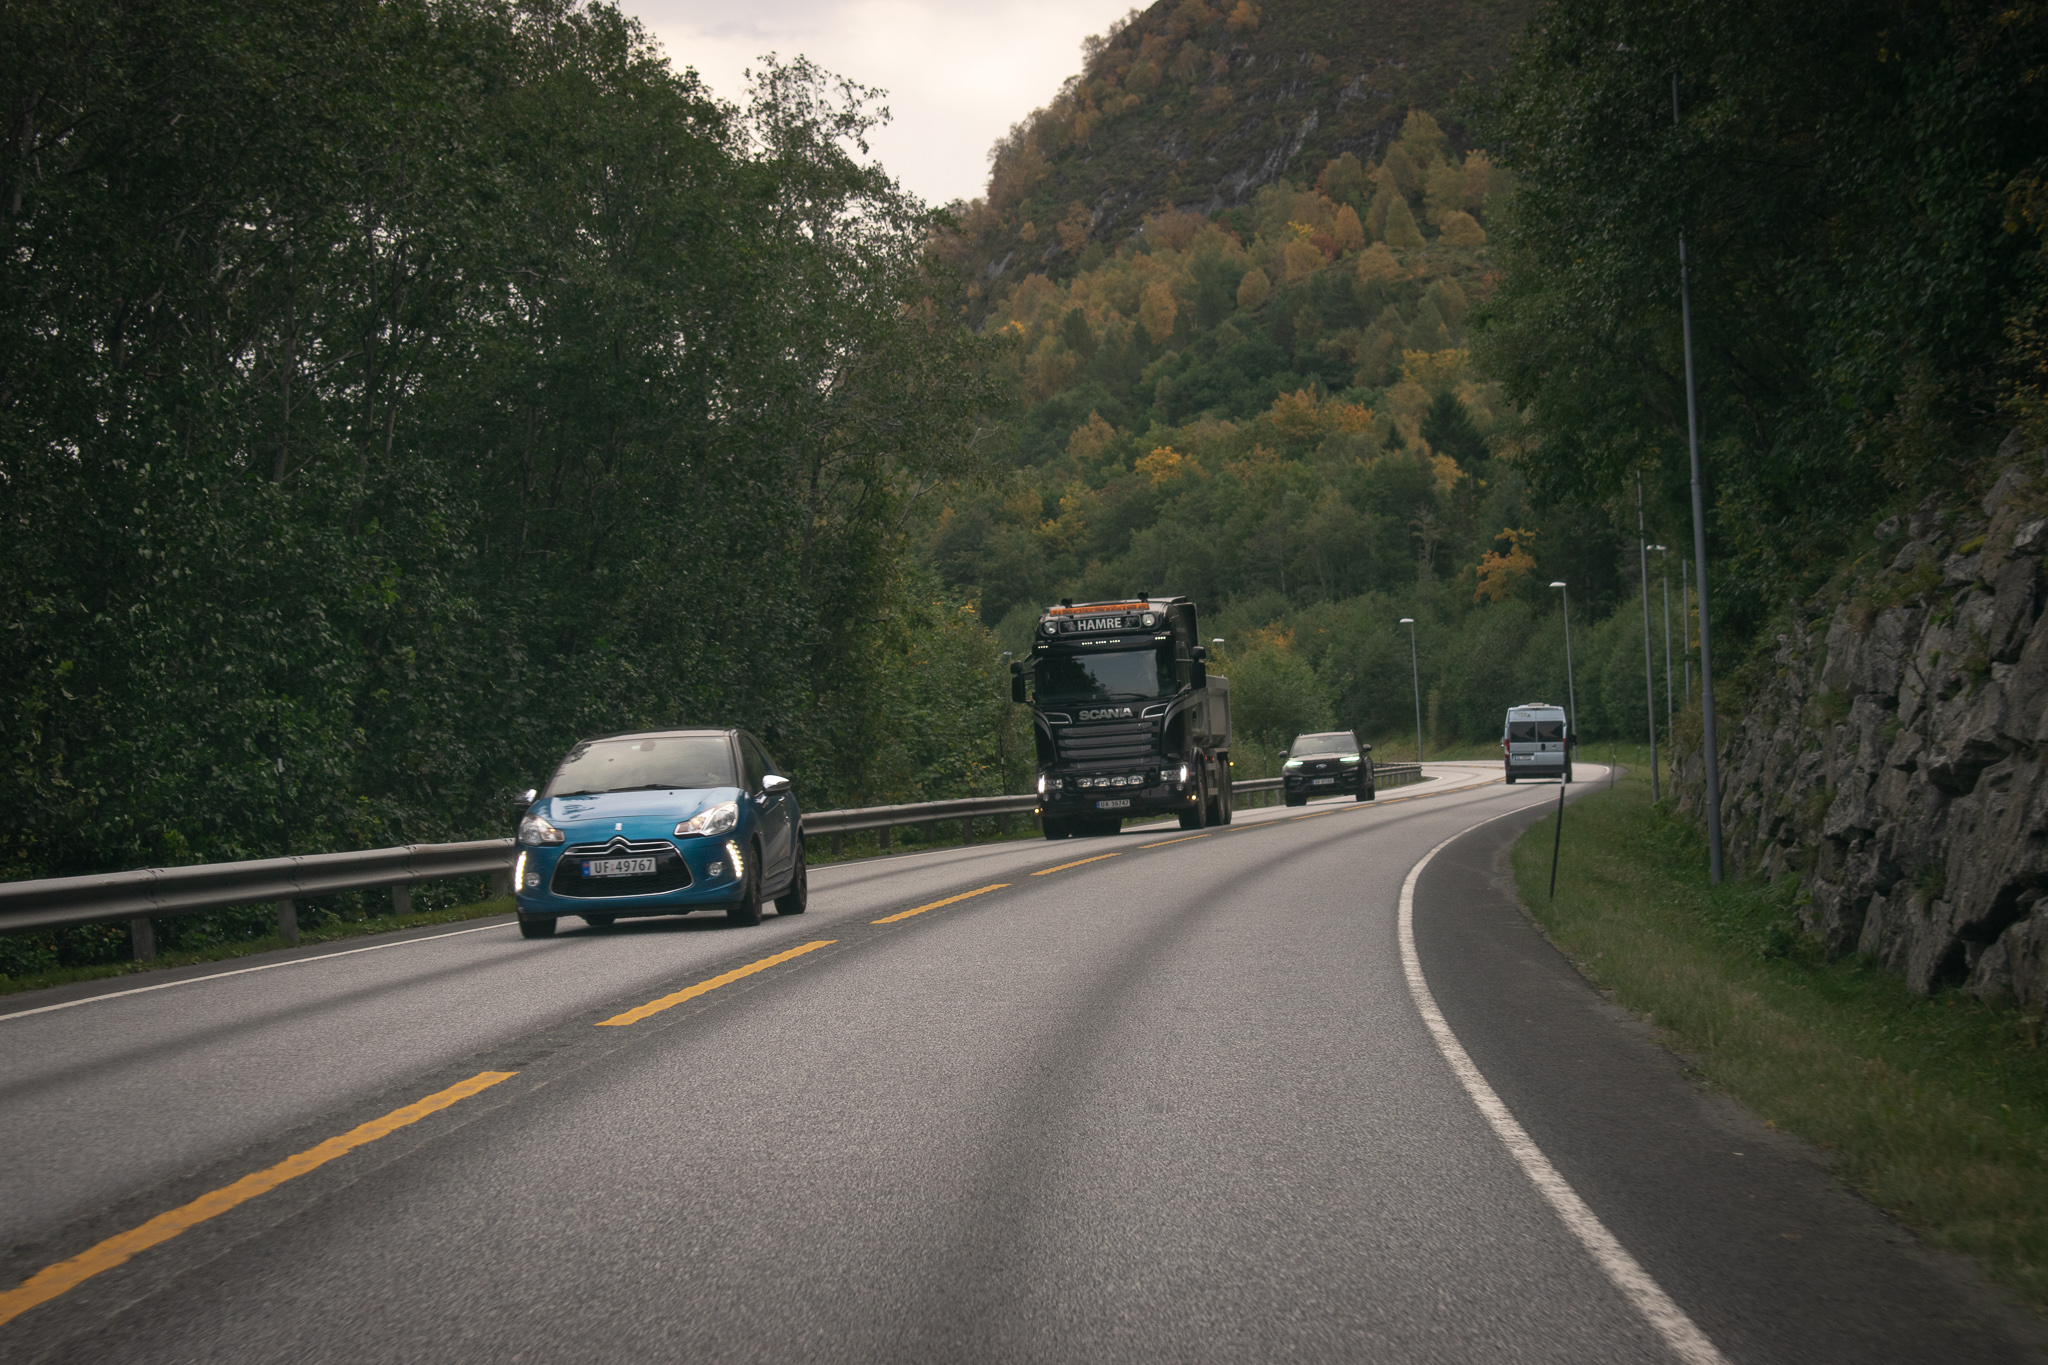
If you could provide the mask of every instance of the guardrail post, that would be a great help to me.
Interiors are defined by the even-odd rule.
[[[510,867],[492,872],[489,877],[489,891],[492,898],[511,897],[514,893],[512,882],[513,873]]]
[[[1003,812],[998,815],[998,835],[1002,838],[1008,838],[1011,833],[1011,813]]]
[[[835,859],[842,857],[844,848],[844,836],[839,833],[834,833],[829,836],[829,843],[831,854]]]
[[[885,853],[890,850],[890,828],[885,825],[878,828],[878,847],[880,852]]]
[[[966,816],[961,821],[961,841],[963,846],[970,845],[974,842],[973,823],[973,816]]]
[[[129,921],[132,954],[135,961],[150,961],[155,959],[156,953],[152,919],[147,918],[136,918]]]
[[[296,944],[299,940],[299,933],[295,899],[282,899],[275,903],[278,936],[287,944]]]
[[[927,843],[933,845],[938,844],[938,822],[934,820],[923,823]]]
[[[412,909],[410,883],[393,883],[390,889],[392,914],[396,916],[410,915]]]

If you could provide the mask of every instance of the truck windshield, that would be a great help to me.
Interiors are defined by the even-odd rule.
[[[1173,656],[1167,650],[1149,648],[1083,653],[1048,653],[1039,657],[1035,672],[1037,697],[1041,700],[1081,701],[1148,698],[1173,694],[1178,688]]]
[[[548,796],[588,795],[627,790],[699,789],[738,786],[729,744],[724,735],[703,735],[626,737],[581,743],[570,751],[545,791]]]

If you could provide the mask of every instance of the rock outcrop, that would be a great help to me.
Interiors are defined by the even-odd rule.
[[[1746,697],[1744,714],[1723,719],[1721,766],[1725,852],[1733,871],[1803,876],[1805,926],[1832,957],[1861,952],[1879,959],[1923,993],[1954,985],[1988,996],[2009,993],[2035,1014],[2048,1009],[2048,620],[2044,620],[2043,552],[2048,549],[2048,485],[2039,451],[2024,455],[2011,439],[2001,453],[2011,464],[1979,506],[1953,512],[1929,507],[1876,528],[1883,558],[1838,603],[1806,602],[1778,643],[1775,673]],[[1700,814],[1704,766],[1697,749],[1680,764],[1680,805]]]

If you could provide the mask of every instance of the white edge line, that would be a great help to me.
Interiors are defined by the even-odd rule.
[[[499,923],[450,932],[370,945],[352,949],[231,970],[83,997],[70,1001],[0,1015],[0,1022],[175,987],[218,981],[229,977],[324,961],[346,956],[427,942],[504,927]]]
[[[1525,806],[1478,822],[1445,839],[1421,858],[1408,873],[1399,895],[1398,926],[1400,954],[1410,994],[1442,1055],[1474,1103],[1526,1175],[1623,1296],[1661,1336],[1676,1357],[1690,1365],[1728,1365],[1722,1353],[1618,1241],[1544,1155],[1481,1074],[1442,1015],[1426,983],[1416,950],[1413,929],[1414,894],[1422,872],[1445,847],[1471,830],[1529,809]]]

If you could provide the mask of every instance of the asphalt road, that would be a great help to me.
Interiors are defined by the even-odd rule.
[[[809,914],[731,930],[715,917],[639,922],[528,943],[503,921],[164,974],[0,1002],[0,1142],[7,1152],[0,1285],[65,1285],[0,1327],[7,1361],[1107,1360],[2034,1361],[2027,1323],[1958,1264],[1930,1255],[1833,1183],[1811,1154],[1698,1087],[1644,1029],[1613,1010],[1526,923],[1506,886],[1505,845],[1556,806],[1552,784],[1501,786],[1493,764],[1432,765],[1433,780],[1379,800],[1252,812],[1198,838],[1158,826],[1107,838],[987,845],[817,869]],[[210,1215],[171,1236],[159,1216],[197,1200]],[[689,988],[798,948],[808,950],[694,995]],[[405,1108],[468,1080],[475,1091],[429,1112]],[[236,1183],[311,1150],[286,1179]]]

